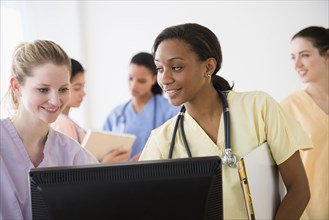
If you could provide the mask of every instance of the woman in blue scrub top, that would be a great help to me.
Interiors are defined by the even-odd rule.
[[[131,155],[131,160],[138,160],[140,154],[152,130],[161,125],[166,121],[176,115],[179,111],[179,107],[171,106],[168,101],[162,94],[162,90],[157,83],[157,69],[155,65],[153,56],[150,53],[142,52],[133,56],[130,62],[129,69],[129,88],[132,96],[131,100],[116,107],[111,111],[103,125],[103,130],[132,134],[136,135],[136,139],[133,145]]]

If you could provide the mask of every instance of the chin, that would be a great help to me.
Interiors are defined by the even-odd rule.
[[[169,103],[174,106],[180,106],[184,104],[184,103],[178,100],[174,100],[168,99]]]

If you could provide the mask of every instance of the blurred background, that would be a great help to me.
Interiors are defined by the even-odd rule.
[[[128,100],[130,96],[128,85],[128,65],[131,58],[134,54],[142,51],[151,52],[153,41],[158,34],[166,27],[188,22],[197,23],[209,27],[217,36],[222,46],[223,58],[223,65],[218,74],[235,84],[234,90],[239,91],[263,90],[279,101],[292,92],[304,88],[294,70],[290,54],[290,39],[298,31],[308,26],[315,25],[328,27],[329,19],[329,0],[291,1],[115,1],[12,1],[1,0],[1,98],[7,90],[9,85],[11,58],[14,49],[19,42],[40,39],[52,40],[57,43],[72,57],[80,61],[86,70],[86,96],[80,108],[71,110],[70,116],[85,128],[100,129],[108,113],[117,105]],[[1,101],[1,118],[8,116],[8,103]]]

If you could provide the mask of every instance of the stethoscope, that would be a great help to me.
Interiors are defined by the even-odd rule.
[[[120,132],[124,133],[126,123],[127,119],[125,115],[125,112],[127,107],[132,100],[128,100],[130,101],[126,102],[122,109],[120,114],[117,118],[116,122],[117,126],[117,130]],[[154,95],[154,106],[153,111],[154,109],[153,120],[153,129],[156,128],[156,111],[157,113],[156,95]]]
[[[225,94],[221,91],[216,89],[221,99],[223,105],[224,113],[223,111],[224,124],[225,146],[225,151],[223,155],[221,157],[222,164],[225,165],[225,164],[232,168],[236,167],[237,158],[236,157],[232,152],[232,150],[230,144],[230,127],[229,108],[227,100]],[[181,132],[183,141],[188,157],[192,157],[192,155],[189,147],[188,144],[185,133],[183,119],[184,121],[184,116],[186,109],[184,105],[183,105],[178,116],[175,124],[171,142],[170,147],[168,159],[172,159],[173,152],[176,135],[176,134],[178,130],[178,125],[179,125]]]

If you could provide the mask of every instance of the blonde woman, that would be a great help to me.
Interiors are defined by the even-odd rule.
[[[50,123],[55,121],[69,100],[70,60],[64,50],[58,45],[52,41],[38,40],[31,43],[21,43],[15,50],[12,63],[12,75],[10,81],[9,93],[16,110],[14,115],[10,118],[1,119],[0,124],[1,135],[0,144],[0,219],[32,219],[28,180],[28,173],[30,168],[98,163],[97,159],[86,151],[76,142],[70,138],[54,130],[50,127]]]

